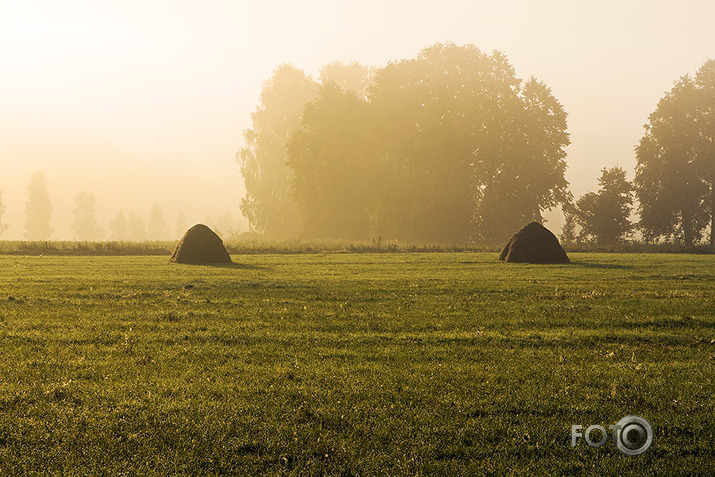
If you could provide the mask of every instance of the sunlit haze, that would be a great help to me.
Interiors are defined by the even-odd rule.
[[[289,62],[315,76],[322,65],[335,60],[356,61],[375,67],[412,56],[435,42],[471,43],[486,52],[502,50],[522,79],[534,76],[548,84],[569,115],[568,179],[575,197],[595,188],[599,169],[620,164],[633,178],[634,147],[643,133],[643,125],[663,95],[681,75],[694,73],[707,59],[715,57],[715,3],[710,1],[471,1],[370,0],[350,3],[332,0],[282,1],[185,1],[169,0],[77,1],[28,1],[0,3],[0,189],[7,210],[3,221],[10,225],[2,239],[22,239],[27,185],[34,171],[44,170],[53,207],[53,239],[72,239],[71,221],[74,197],[81,191],[95,193],[99,222],[103,229],[120,210],[145,216],[155,204],[163,209],[171,238],[176,238],[175,221],[181,211],[190,223],[232,220],[242,232],[249,228],[238,207],[244,190],[235,154],[243,145],[242,131],[248,127],[263,84],[280,64]]]

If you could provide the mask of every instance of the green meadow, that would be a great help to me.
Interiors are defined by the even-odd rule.
[[[233,255],[232,266],[193,266],[170,264],[167,256],[0,256],[0,475],[333,475],[337,476],[612,475],[712,475],[715,446],[715,255],[573,253],[569,265],[500,264],[495,253],[329,253],[325,254]],[[590,448],[582,438],[571,447],[571,425],[611,425],[631,413],[642,416],[654,426],[653,446],[640,456],[623,456],[610,438],[602,447]]]

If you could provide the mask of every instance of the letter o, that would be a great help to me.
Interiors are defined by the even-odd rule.
[[[585,430],[584,437],[587,443],[591,447],[599,447],[603,445],[607,440],[607,435],[606,431],[604,427],[600,425],[591,425]],[[590,434],[593,429],[598,429],[602,434],[601,440],[598,442],[593,442],[590,438]]]

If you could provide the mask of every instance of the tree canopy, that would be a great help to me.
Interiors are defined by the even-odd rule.
[[[236,155],[241,168],[247,193],[241,202],[241,210],[248,219],[252,228],[272,238],[282,239],[295,234],[301,230],[301,217],[292,195],[293,172],[286,164],[287,156],[286,144],[293,131],[299,127],[301,114],[306,104],[314,99],[318,88],[317,84],[301,70],[289,64],[283,64],[275,70],[272,77],[263,86],[258,109],[251,115],[252,127],[244,131],[245,146]]]
[[[288,164],[295,173],[294,193],[305,222],[305,234],[312,237],[366,239],[376,232],[372,219],[378,206],[376,180],[379,180],[371,148],[371,120],[367,102],[359,99],[353,91],[345,91],[332,82],[321,88],[317,100],[307,105],[303,117],[303,128],[295,132],[288,145],[289,157]]]
[[[329,87],[364,98],[373,74],[370,69],[356,62],[345,64],[341,62],[333,62],[325,65],[320,71],[320,81],[316,82],[295,66],[287,64],[279,66],[263,87],[258,108],[252,115],[252,127],[244,131],[245,146],[237,154],[247,193],[241,204],[241,210],[248,219],[252,229],[260,232],[273,239],[284,239],[299,234],[303,229],[306,205],[296,202],[294,187],[294,168],[289,166],[287,144],[293,133],[300,128],[302,115],[307,104],[316,99],[321,85]],[[317,230],[313,229],[311,233],[315,235]]]
[[[326,85],[333,84],[345,91],[350,91],[356,94],[360,98],[364,98],[367,94],[368,89],[371,85],[373,73],[372,69],[355,61],[346,64],[339,61],[334,61],[323,66],[319,72],[320,85]]]
[[[713,212],[715,205],[715,60],[709,60],[700,68],[695,77],[683,76],[660,101],[645,126],[646,131],[636,148],[637,165],[635,183],[636,193],[639,200],[640,226],[647,241],[663,238],[691,245],[701,239],[709,224],[711,245],[715,245],[714,222]]]
[[[525,223],[541,219],[541,212],[569,199],[565,174],[565,147],[569,144],[565,112],[546,85],[533,79],[525,82],[515,76],[514,70],[502,53],[485,54],[472,45],[461,46],[439,43],[423,50],[416,58],[392,63],[377,71],[365,97],[330,85],[323,86],[315,100],[305,108],[300,130],[293,134],[289,147],[289,166],[293,169],[295,198],[299,202],[308,235],[350,238],[381,237],[435,243],[464,243],[471,239],[488,243],[501,243]]]
[[[576,222],[581,226],[579,240],[591,241],[604,245],[612,245],[623,240],[630,235],[634,228],[629,218],[632,212],[633,198],[633,186],[627,179],[625,170],[619,167],[613,167],[609,169],[602,169],[600,177],[598,181],[600,188],[597,193],[591,192],[587,193],[578,200],[574,209],[567,208],[566,213],[574,214]],[[565,229],[569,224],[568,218]]]

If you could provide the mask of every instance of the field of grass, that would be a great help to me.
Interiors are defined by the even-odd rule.
[[[167,257],[0,256],[0,475],[337,475],[341,476],[460,475],[712,475],[715,444],[715,255],[571,254],[573,264],[547,266],[503,264],[491,253],[365,254],[235,255],[233,266],[187,266],[168,263]],[[571,425],[611,425],[630,413],[650,420],[655,436],[650,450],[636,457],[621,454],[610,439],[603,447],[571,446]]]

